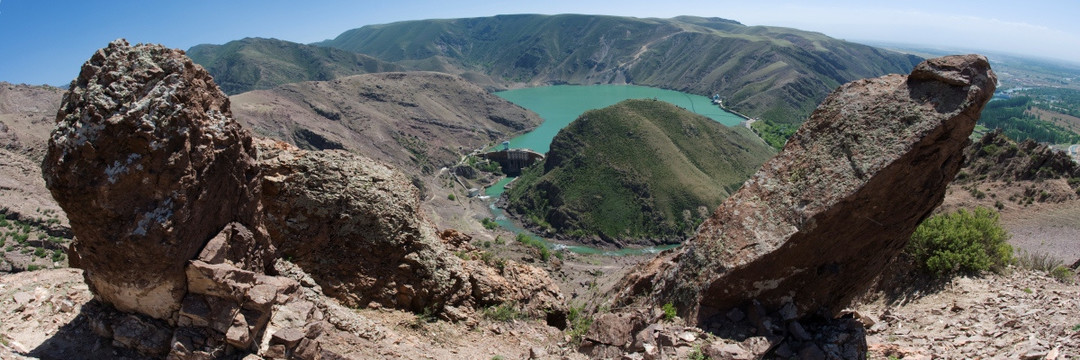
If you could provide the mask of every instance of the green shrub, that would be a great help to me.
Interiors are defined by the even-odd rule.
[[[426,324],[435,322],[439,319],[436,312],[435,307],[428,306],[430,307],[425,307],[421,313],[415,314],[415,317],[410,325],[413,329],[419,329],[424,328]],[[438,304],[434,305],[438,307]]]
[[[481,259],[486,265],[497,268],[501,272],[505,269],[506,263],[506,259],[496,257],[495,255],[484,250],[481,254]]]
[[[34,255],[37,257],[43,258],[46,257],[46,253],[47,253],[46,249],[42,248],[36,248],[34,251]]]
[[[533,247],[538,250],[540,259],[545,262],[549,260],[551,255],[551,251],[542,241],[531,236],[527,235],[523,233],[519,233],[516,238],[517,241],[527,246]]]
[[[1066,283],[1072,283],[1073,278],[1076,274],[1072,270],[1065,266],[1059,265],[1051,270],[1049,273],[1051,276],[1059,281]]]
[[[673,320],[677,316],[677,312],[675,306],[670,302],[663,304],[662,309],[664,313],[664,320],[669,321]]]
[[[448,194],[447,197],[448,200],[455,201],[456,199],[455,195],[453,194]]]
[[[692,347],[691,351],[687,354],[687,359],[692,360],[707,360],[709,357],[703,353],[700,343]]]
[[[483,309],[483,314],[488,318],[497,321],[508,322],[517,319],[524,318],[523,314],[514,308],[514,304],[508,302],[495,306],[488,307]]]
[[[496,222],[489,218],[485,218],[481,220],[483,227],[489,230],[491,230],[495,229],[498,225]]]
[[[55,249],[52,253],[52,258],[53,262],[57,262],[62,261],[65,255],[63,250],[61,249]]]
[[[999,224],[999,215],[996,211],[979,206],[973,212],[962,209],[952,213],[936,215],[921,223],[912,236],[906,251],[927,271],[938,276],[952,275],[959,272],[976,273],[989,270],[997,272],[1014,261],[1012,247],[1006,242],[1010,236]]]
[[[567,317],[568,325],[567,331],[573,344],[580,344],[584,336],[593,322],[593,318],[587,315],[584,310],[584,307],[575,307],[571,306]]]

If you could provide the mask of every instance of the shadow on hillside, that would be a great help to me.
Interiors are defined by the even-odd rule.
[[[928,295],[936,293],[945,289],[949,283],[949,279],[936,278],[919,270],[913,259],[905,254],[900,254],[886,269],[867,293],[866,300],[872,300],[880,297],[884,299],[886,304],[890,306],[900,306]]]
[[[58,359],[72,360],[111,359],[136,360],[150,359],[131,350],[113,346],[111,340],[98,336],[91,328],[91,319],[106,311],[105,306],[96,300],[90,300],[79,309],[79,314],[70,322],[59,328],[56,334],[46,340],[38,347],[30,351],[27,355],[45,360]]]

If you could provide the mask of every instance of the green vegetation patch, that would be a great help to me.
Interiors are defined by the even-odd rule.
[[[30,255],[29,261],[13,261],[0,254],[0,262],[6,262],[11,263],[13,272],[32,271],[40,269],[66,266],[64,248],[70,239],[49,235],[50,228],[59,221],[55,212],[49,209],[43,210],[39,209],[35,212],[46,217],[21,217],[15,216],[11,218],[5,213],[8,209],[0,207],[0,247],[4,252]]]
[[[515,304],[508,302],[502,304],[485,308],[481,311],[486,318],[496,321],[507,322],[517,319],[522,319],[527,316],[516,309]]]
[[[1011,235],[999,225],[999,215],[995,210],[979,207],[972,211],[961,209],[952,213],[936,215],[924,221],[914,232],[906,250],[924,270],[937,276],[944,277],[959,273],[977,273],[985,271],[999,271],[1014,262],[1012,247],[1006,242]]]
[[[985,106],[978,123],[991,129],[1002,129],[1005,135],[1012,139],[1019,141],[1030,139],[1040,142],[1055,144],[1069,144],[1080,143],[1080,137],[1077,133],[1043,120],[1029,111],[1035,104],[1034,98],[1025,96],[1020,96],[1009,99],[995,100],[990,102]]]
[[[568,325],[566,330],[572,344],[580,344],[594,320],[586,311],[582,305],[577,307],[571,306],[567,317]]]
[[[672,321],[677,315],[677,310],[674,305],[670,301],[662,306],[662,310],[664,314],[664,321]]]
[[[523,244],[536,250],[537,254],[541,261],[547,261],[550,259],[552,252],[543,241],[523,233],[518,233],[516,239],[517,241]]]

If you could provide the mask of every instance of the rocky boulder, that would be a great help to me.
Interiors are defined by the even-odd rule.
[[[371,159],[342,151],[306,151],[282,142],[264,141],[259,143],[260,163],[264,170],[262,181],[265,190],[262,199],[267,211],[269,232],[283,255],[305,270],[323,287],[323,291],[352,307],[373,305],[422,311],[426,308],[460,303],[470,290],[459,260],[442,245],[433,227],[419,216],[419,197],[416,189],[403,174]]]
[[[983,107],[992,95],[997,80],[984,56],[968,55],[930,59],[918,65],[909,76],[893,75],[847,83],[832,93],[790,139],[781,153],[767,163],[700,226],[696,235],[679,248],[662,255],[622,281],[620,300],[628,303],[637,295],[654,304],[674,303],[688,322],[705,327],[730,310],[757,301],[769,312],[783,310],[785,321],[816,312],[830,317],[846,306],[903,249],[915,227],[941,203],[947,186],[962,164],[964,148]]]
[[[47,187],[67,214],[78,239],[72,246],[72,265],[85,269],[85,277],[96,297],[123,311],[139,313],[172,322],[188,289],[184,267],[203,250],[204,245],[230,222],[237,222],[256,232],[248,260],[238,263],[243,269],[262,272],[273,252],[260,230],[258,170],[251,136],[230,117],[229,100],[216,86],[208,73],[185,57],[183,52],[158,45],[131,46],[119,39],[91,56],[63,99],[42,168]]]
[[[561,312],[564,307],[561,293],[547,274],[534,268],[511,263],[498,270],[481,262],[465,262],[450,250],[468,251],[467,236],[451,230],[438,234],[434,226],[422,215],[418,190],[402,173],[374,160],[344,151],[305,151],[283,142],[259,141],[258,146],[262,170],[263,202],[268,219],[268,232],[281,253],[313,277],[326,293],[353,307],[387,307],[419,311],[434,311],[445,319],[462,320],[476,308],[508,301],[520,301],[529,308]]]

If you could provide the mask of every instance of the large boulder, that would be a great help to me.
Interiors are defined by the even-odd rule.
[[[984,56],[968,55],[930,59],[918,65],[909,76],[891,75],[847,83],[832,93],[790,139],[781,153],[769,161],[713,214],[681,248],[665,253],[624,280],[620,301],[629,302],[638,296],[656,304],[673,302],[688,321],[702,326],[714,320],[713,316],[758,300],[769,311],[783,310],[793,318],[813,313],[832,315],[847,305],[903,249],[915,227],[941,203],[947,186],[962,165],[962,152],[985,103],[991,98],[997,80]]]
[[[232,221],[254,230],[258,247],[247,250],[255,254],[239,264],[247,270],[262,272],[273,252],[260,229],[258,202],[260,187],[252,137],[231,118],[228,99],[216,86],[207,72],[184,56],[184,52],[157,45],[130,46],[125,40],[118,40],[99,50],[88,60],[64,97],[41,169],[48,188],[69,217],[71,227],[78,237],[72,246],[72,264],[85,270],[85,277],[96,297],[119,309],[173,322],[187,288],[185,266],[201,252],[206,243]]]
[[[340,150],[306,151],[282,142],[258,141],[260,164],[263,170],[263,201],[268,219],[267,228],[275,245],[285,257],[310,274],[326,293],[353,307],[387,307],[418,311],[433,311],[448,319],[461,320],[478,307],[513,301],[532,309],[562,311],[564,307],[561,293],[548,275],[531,267],[510,263],[497,270],[481,262],[465,262],[452,251],[466,252],[466,239],[454,231],[445,232],[445,240],[422,214],[418,190],[403,173],[369,158]],[[536,294],[537,301],[528,301]]]
[[[259,141],[260,162],[263,168],[263,199],[268,217],[268,231],[283,255],[305,270],[322,286],[325,293],[338,298],[348,305],[364,307],[376,304],[387,307],[417,310],[460,302],[460,297],[468,294],[469,284],[462,271],[460,260],[442,246],[434,227],[419,216],[419,198],[417,190],[403,174],[371,159],[343,151],[305,151],[283,142]]]

